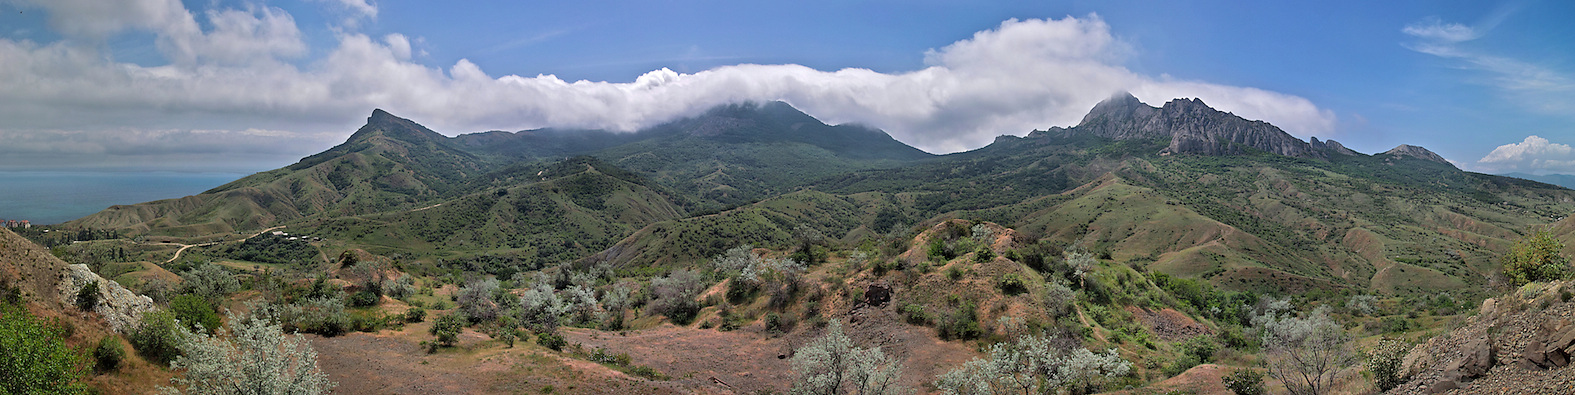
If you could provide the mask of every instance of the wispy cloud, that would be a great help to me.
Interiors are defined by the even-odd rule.
[[[1514,7],[1501,7],[1476,24],[1469,26],[1458,23],[1445,22],[1436,17],[1430,17],[1403,27],[1402,32],[1418,40],[1401,44],[1414,51],[1456,61],[1458,67],[1485,73],[1489,84],[1499,89],[1505,94],[1537,110],[1552,113],[1566,113],[1575,110],[1575,101],[1568,96],[1575,92],[1575,77],[1571,73],[1528,61],[1500,55],[1469,45],[1473,41],[1483,38],[1515,11]]]
[[[1522,142],[1501,145],[1476,163],[1484,171],[1494,172],[1559,173],[1575,173],[1575,149],[1567,144],[1554,143],[1547,139],[1534,135],[1526,137]]]
[[[932,152],[952,152],[981,147],[997,136],[1075,123],[1097,102],[1123,89],[1154,105],[1178,97],[1197,97],[1222,110],[1273,123],[1294,134],[1327,136],[1334,131],[1335,115],[1300,97],[1259,89],[1143,75],[1120,65],[1132,48],[1113,36],[1110,26],[1097,15],[1051,19],[1010,20],[925,54],[925,69],[886,74],[858,67],[826,72],[799,65],[737,64],[683,74],[662,67],[627,83],[565,81],[553,75],[493,77],[465,58],[443,70],[412,62],[410,39],[394,33],[378,39],[342,30],[324,57],[304,64],[287,61],[305,51],[292,18],[281,10],[263,7],[190,12],[173,0],[126,0],[166,6],[165,19],[182,23],[177,29],[142,21],[126,21],[88,7],[50,7],[55,27],[73,37],[133,30],[154,32],[161,43],[159,50],[178,62],[150,67],[112,61],[94,46],[74,44],[74,39],[45,43],[0,40],[0,118],[8,121],[0,131],[65,130],[81,132],[66,140],[113,143],[140,130],[264,129],[302,132],[299,142],[269,146],[295,154],[320,145],[323,133],[346,133],[373,108],[382,108],[449,133],[494,129],[515,130],[545,126],[630,131],[700,112],[717,105],[747,101],[784,100],[830,123],[858,123],[882,128],[900,140]],[[216,45],[220,43],[252,51],[244,53]],[[13,138],[0,133],[0,145]]]

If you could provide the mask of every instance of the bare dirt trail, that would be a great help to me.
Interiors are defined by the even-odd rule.
[[[226,242],[228,241],[217,241],[198,244],[187,244],[163,242],[164,243],[154,243],[151,245],[176,245],[181,246],[174,255],[174,256],[165,262],[165,264],[171,263],[178,259],[185,250],[192,247],[201,247],[214,245]],[[241,239],[238,241],[244,241],[274,230],[285,228],[287,226],[276,226],[276,227],[265,229],[256,233]]]

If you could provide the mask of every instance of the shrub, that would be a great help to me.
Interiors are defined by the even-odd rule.
[[[923,306],[915,304],[906,304],[902,310],[903,314],[907,323],[914,325],[923,325],[929,322],[929,318]]]
[[[423,322],[426,315],[426,310],[423,308],[418,306],[416,307],[411,307],[404,312],[403,318],[406,323],[416,323]]]
[[[449,313],[439,317],[429,330],[430,334],[436,336],[433,344],[445,347],[453,346],[458,339],[458,336],[465,326],[465,318],[453,313]]]
[[[1519,286],[1528,282],[1556,280],[1564,277],[1569,265],[1569,259],[1561,254],[1564,245],[1546,229],[1538,229],[1517,241],[1503,258],[1504,272],[1514,286]]]
[[[186,294],[174,297],[170,302],[169,309],[186,328],[193,331],[201,331],[211,335],[221,324],[220,318],[206,299],[195,295]]]
[[[651,287],[656,299],[651,303],[654,311],[667,317],[674,322],[684,326],[692,321],[701,308],[694,298],[707,287],[700,275],[690,270],[677,270],[666,276],[652,280]]]
[[[976,306],[971,302],[967,302],[955,309],[937,328],[940,337],[947,340],[974,339],[984,334],[977,320]]]
[[[483,323],[495,321],[500,309],[498,304],[493,300],[494,291],[499,289],[499,281],[489,278],[484,280],[474,281],[461,288],[457,293],[456,302],[460,310],[471,323]]]
[[[1016,273],[1006,273],[997,281],[997,285],[1002,292],[1008,295],[1015,295],[1027,292],[1027,287],[1026,283],[1022,277]]]
[[[351,330],[352,323],[349,315],[344,310],[344,303],[339,298],[312,298],[293,304],[270,307],[276,311],[277,317],[286,331],[294,332],[313,333],[330,337],[339,335]]]
[[[78,292],[76,296],[76,305],[79,309],[87,311],[92,310],[98,303],[100,295],[99,290],[100,286],[98,281],[91,281],[84,285]]]
[[[795,350],[791,363],[794,378],[791,394],[822,394],[855,393],[867,395],[893,394],[908,393],[907,389],[902,387],[898,382],[904,368],[902,364],[886,354],[878,347],[868,349],[855,347],[851,340],[843,334],[841,320],[834,320],[828,325],[824,335]]]
[[[537,335],[537,343],[542,346],[557,351],[561,351],[567,344],[566,340],[559,334],[552,332],[542,332]]]
[[[146,359],[160,365],[167,365],[181,353],[179,346],[182,336],[174,314],[168,311],[152,311],[144,314],[139,324],[130,335],[129,340],[138,353]]]
[[[228,295],[240,291],[240,283],[229,271],[216,264],[207,263],[196,266],[181,275],[183,280],[182,285],[183,293],[194,294],[214,302]]]
[[[376,306],[380,301],[379,295],[375,292],[369,289],[364,289],[350,295],[347,300],[350,307],[369,307]]]
[[[519,299],[520,307],[518,311],[519,322],[537,331],[555,331],[559,323],[559,318],[567,309],[563,302],[556,294],[551,286],[545,283],[538,283],[532,288],[523,292]]]
[[[95,369],[100,372],[107,372],[117,369],[126,356],[124,348],[116,337],[111,335],[103,338],[98,342],[92,353],[95,364]]]
[[[1076,295],[1070,288],[1058,282],[1053,282],[1046,284],[1043,296],[1046,312],[1052,317],[1059,317],[1066,314],[1071,311],[1073,302]]]
[[[1401,368],[1402,362],[1410,348],[1406,343],[1395,339],[1383,339],[1372,349],[1365,352],[1365,364],[1369,372],[1371,372],[1376,386],[1382,391],[1388,391],[1403,383]]]
[[[1073,389],[1072,393],[1088,393],[1087,388],[1097,388],[1102,380],[1127,374],[1132,364],[1120,358],[1115,349],[1102,353],[1095,353],[1081,347],[1069,348],[1056,345],[1051,339],[1041,336],[1025,336],[1012,343],[997,343],[988,348],[987,357],[974,359],[957,368],[937,377],[933,385],[944,393],[1057,393],[1060,388],[1074,384],[1081,387]]]
[[[955,281],[962,279],[963,273],[960,267],[954,265],[947,269],[947,277],[952,280]]]
[[[995,255],[993,251],[987,246],[982,246],[975,251],[974,257],[974,261],[981,263],[988,262],[994,259]]]
[[[1246,368],[1232,370],[1232,372],[1221,377],[1225,387],[1231,391],[1236,395],[1264,395],[1269,392],[1263,387],[1263,383],[1264,374],[1255,370]]]
[[[328,380],[328,376],[317,366],[317,355],[310,342],[301,335],[289,336],[283,333],[282,326],[269,317],[265,308],[254,308],[254,315],[247,317],[230,316],[233,334],[221,329],[215,337],[200,333],[192,335],[179,344],[183,355],[171,364],[172,369],[185,371],[171,380],[189,393],[200,394],[251,393],[272,394],[327,394],[336,384]],[[166,391],[180,392],[174,388],[165,388]]]
[[[81,391],[81,385],[74,382],[83,374],[78,367],[78,355],[65,345],[59,329],[33,316],[24,308],[14,304],[0,304],[0,351],[0,384],[0,393],[18,394],[49,393],[59,392],[66,393]]]

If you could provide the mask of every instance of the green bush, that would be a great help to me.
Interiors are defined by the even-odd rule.
[[[426,314],[426,310],[423,308],[418,306],[416,307],[412,307],[406,310],[403,316],[406,323],[416,323],[424,321]]]
[[[181,323],[194,332],[198,331],[199,325],[202,331],[210,335],[221,326],[220,318],[205,298],[190,294],[183,294],[171,299],[169,309]]]
[[[1263,395],[1268,393],[1263,385],[1264,374],[1251,369],[1244,368],[1234,370],[1234,371],[1222,377],[1225,387],[1231,391],[1236,395]]]
[[[59,329],[34,317],[23,307],[11,304],[0,304],[0,351],[0,393],[17,394],[50,393],[69,393],[82,391],[81,385],[75,382],[83,373],[78,367],[78,355],[65,345]]]
[[[1027,287],[1026,282],[1021,276],[1016,273],[1006,273],[996,282],[1002,292],[1008,295],[1015,295],[1027,292]]]
[[[144,314],[140,323],[132,332],[129,337],[130,342],[139,354],[149,361],[159,365],[167,365],[180,355],[179,346],[181,336],[175,315],[168,311],[152,311]]]
[[[975,251],[974,260],[980,263],[988,262],[994,259],[995,255],[991,249],[987,246],[982,246]]]
[[[907,323],[914,325],[923,325],[929,322],[929,318],[923,306],[915,304],[906,304],[902,310],[903,314]]]
[[[118,368],[125,357],[125,351],[119,340],[114,336],[104,336],[98,343],[93,352],[93,356],[95,363],[95,369],[100,372],[105,372],[112,371]]]
[[[99,300],[99,281],[92,281],[84,285],[79,291],[76,296],[76,304],[78,308],[85,311],[92,310]]]
[[[549,332],[538,333],[537,339],[537,343],[542,346],[557,351],[561,351],[567,344],[566,340],[561,335]]]
[[[365,289],[351,294],[347,301],[350,307],[369,307],[376,306],[380,301],[380,296],[375,292],[369,289]]]
[[[1563,243],[1558,240],[1546,229],[1536,229],[1533,233],[1518,240],[1503,258],[1504,272],[1514,286],[1519,286],[1528,282],[1557,280],[1565,277],[1569,267],[1569,258],[1562,255]]]
[[[955,310],[937,327],[940,337],[946,340],[968,340],[980,337],[983,333],[977,319],[976,306],[971,302],[967,302]]]
[[[1394,388],[1403,382],[1401,375],[1401,364],[1410,348],[1407,344],[1399,340],[1391,339],[1383,339],[1372,349],[1366,353],[1365,364],[1369,372],[1371,372],[1376,385],[1380,391],[1387,391]]]
[[[458,314],[450,313],[439,317],[428,332],[436,337],[433,344],[445,347],[453,346],[458,341],[458,336],[465,326],[466,319]]]

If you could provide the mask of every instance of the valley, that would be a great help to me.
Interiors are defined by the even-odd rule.
[[[1096,105],[1078,125],[1002,136],[979,150],[933,156],[862,125],[828,125],[782,102],[728,105],[632,133],[548,129],[446,136],[378,109],[344,143],[283,168],[257,173],[197,195],[111,208],[61,225],[16,231],[35,245],[0,244],[0,250],[48,255],[48,265],[80,264],[163,307],[188,294],[229,325],[265,319],[306,336],[323,371],[341,393],[783,393],[805,386],[814,348],[844,333],[841,353],[868,358],[860,371],[882,384],[927,393],[968,393],[945,377],[1014,373],[1029,386],[1051,392],[1220,393],[1225,375],[1259,372],[1279,359],[1273,329],[1300,320],[1332,327],[1362,350],[1388,340],[1417,343],[1467,326],[1484,301],[1525,288],[1504,274],[1504,257],[1543,228],[1566,257],[1575,238],[1575,191],[1549,184],[1460,170],[1424,148],[1406,145],[1368,156],[1331,141],[1302,141],[1270,124],[1215,110],[1197,99],[1175,99],[1156,108],[1122,93]],[[136,353],[130,366],[84,382],[104,392],[167,385],[172,371],[136,339],[146,325],[122,332]],[[1329,370],[1324,384],[1342,394],[1377,390],[1360,363]],[[1039,349],[1045,370],[1001,373],[972,365],[1026,352]],[[26,300],[66,312],[84,285],[33,293]],[[1305,384],[1260,374],[1259,381],[1275,392]],[[38,275],[15,274],[6,283],[54,287]],[[75,311],[71,319],[83,328],[104,326],[91,312]]]

